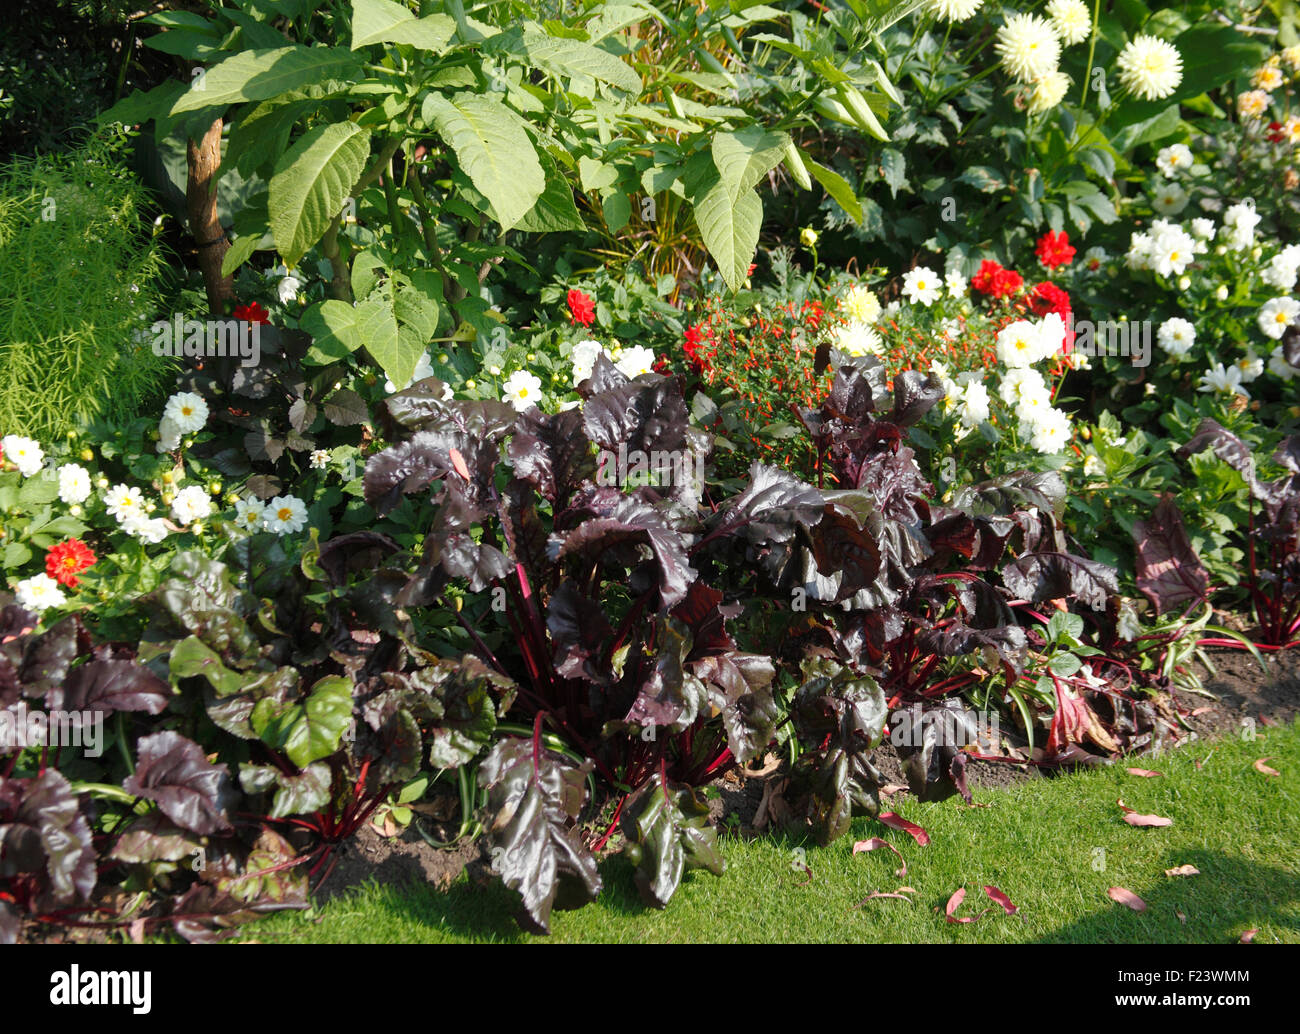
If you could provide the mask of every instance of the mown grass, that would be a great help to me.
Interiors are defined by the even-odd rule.
[[[522,935],[511,920],[512,898],[502,886],[478,887],[464,875],[447,891],[369,883],[308,912],[274,916],[244,929],[242,939],[275,942],[440,942],[545,940],[567,942],[1010,942],[1159,943],[1236,941],[1246,929],[1257,929],[1256,942],[1300,942],[1300,728],[1297,724],[1259,729],[1255,741],[1227,738],[1132,762],[1163,773],[1163,778],[1137,778],[1116,767],[976,794],[976,809],[955,800],[924,805],[904,798],[897,810],[929,831],[932,843],[920,848],[909,836],[865,819],[854,822],[853,835],[825,848],[789,837],[724,838],[727,875],[690,874],[666,911],[644,908],[636,893],[629,864],[617,856],[601,865],[606,887],[599,901],[577,912],[554,913],[550,939]],[[1001,888],[1020,909],[1012,916],[995,909],[973,924],[946,923],[942,908],[958,886],[968,888],[962,915],[992,905],[980,888],[987,883]],[[1116,799],[1131,807],[1174,819],[1168,828],[1137,828],[1124,824]],[[885,838],[903,852],[909,872],[897,879],[898,858],[885,850],[852,855],[853,841],[875,836]],[[1140,914],[1109,900],[1107,890],[1118,885],[1144,898],[1149,908]],[[912,902],[879,898],[854,908],[871,891],[893,891],[904,885],[915,888]],[[1189,864],[1201,871],[1196,877],[1167,877],[1163,870]],[[1263,775],[1252,764],[1266,755],[1279,777]],[[791,867],[802,847],[812,876]]]

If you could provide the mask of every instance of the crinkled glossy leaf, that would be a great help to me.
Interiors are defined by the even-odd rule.
[[[293,703],[286,707],[270,697],[257,702],[251,716],[251,725],[262,740],[273,749],[282,751],[300,769],[337,751],[343,734],[351,722],[353,701],[351,681],[346,678],[334,676],[318,680],[303,703]]]
[[[686,871],[703,868],[721,877],[726,866],[717,845],[716,830],[708,824],[709,807],[690,787],[675,787],[665,783],[658,772],[623,810],[622,828],[628,844],[624,852],[636,867],[635,880],[642,899],[654,908],[666,908]]]
[[[78,799],[67,779],[55,769],[51,768],[33,779],[0,779],[0,880],[26,875],[35,876],[39,890],[36,902],[38,908],[48,908],[88,900],[96,882],[96,854],[92,842],[90,826],[80,811]]]
[[[594,857],[587,848],[574,824],[585,800],[585,780],[592,762],[577,767],[536,745],[532,739],[508,738],[500,741],[479,766],[478,783],[488,791],[487,838],[496,869],[508,887],[520,896],[521,906],[515,917],[522,927],[536,933],[548,933],[552,908],[574,909],[596,899],[603,885]]]
[[[1028,554],[1007,565],[1001,572],[1004,584],[1018,598],[1033,603],[1073,596],[1096,611],[1105,609],[1108,599],[1119,591],[1115,569],[1101,563],[1065,553],[1047,552]]]
[[[1136,580],[1139,590],[1150,599],[1158,615],[1206,598],[1209,590],[1209,576],[1190,543],[1179,511],[1170,493],[1162,497],[1149,521],[1134,521],[1132,532],[1136,546]]]
[[[162,813],[183,829],[202,834],[210,834],[231,828],[222,797],[228,778],[226,764],[210,764],[197,744],[175,732],[165,731],[138,740],[136,771],[121,784],[129,793],[157,803]]]

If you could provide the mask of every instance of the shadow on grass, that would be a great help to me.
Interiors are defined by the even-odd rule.
[[[1300,936],[1300,877],[1294,872],[1206,850],[1181,849],[1166,856],[1162,870],[1189,864],[1201,871],[1199,875],[1187,877],[1160,877],[1160,882],[1149,888],[1129,887],[1145,901],[1148,909],[1140,914],[1119,903],[1062,926],[1038,939],[1038,943],[1235,943],[1247,929],[1271,926]]]

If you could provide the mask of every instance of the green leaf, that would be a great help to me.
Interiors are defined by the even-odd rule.
[[[756,192],[751,189],[735,197],[720,179],[694,205],[694,215],[703,240],[727,284],[733,291],[741,289],[748,275],[748,268],[756,251],[763,215],[762,203]]]
[[[757,186],[764,176],[783,159],[785,150],[790,141],[788,134],[769,132],[754,125],[733,133],[723,132],[715,134],[711,147],[714,164],[721,178],[733,195],[738,195]]]
[[[345,358],[363,345],[358,323],[357,310],[347,303],[333,299],[328,299],[312,306],[304,312],[299,326],[313,337],[313,344],[303,361],[316,365],[324,365]]]
[[[251,723],[258,736],[273,749],[282,750],[299,769],[332,754],[338,749],[343,733],[351,721],[353,703],[350,680],[339,675],[318,680],[304,703],[286,706],[268,697],[257,702],[251,716]]]
[[[271,231],[277,247],[289,266],[296,265],[309,248],[321,238],[362,175],[369,152],[369,133],[351,122],[319,125],[303,135],[278,162],[269,184],[268,207]]]
[[[804,164],[827,192],[855,223],[861,225],[863,217],[862,207],[851,185],[837,172],[805,156]]]
[[[431,94],[423,104],[423,116],[455,152],[458,162],[473,184],[491,203],[497,219],[505,230],[515,226],[533,207],[545,189],[545,175],[522,119],[496,98],[463,92],[450,99],[438,94]]]
[[[1007,182],[999,171],[989,166],[970,166],[957,178],[958,182],[967,184],[985,193],[993,193],[1006,188]]]
[[[258,250],[262,238],[255,234],[246,234],[236,239],[224,256],[221,269],[221,275],[226,278],[231,275]]]
[[[642,86],[641,78],[633,68],[609,52],[591,44],[574,39],[553,37],[534,31],[525,31],[521,38],[510,46],[510,52],[547,71],[560,76],[586,76],[612,85],[632,94],[640,94]]]
[[[573,193],[568,180],[559,170],[554,160],[544,152],[539,152],[546,177],[545,189],[532,208],[516,223],[516,229],[537,233],[583,230],[585,225],[573,199]]]
[[[905,168],[905,159],[901,152],[890,148],[886,148],[881,151],[880,166],[882,178],[891,190],[891,197],[896,197],[899,189],[906,185]]]
[[[169,669],[172,678],[205,677],[218,696],[227,696],[239,692],[244,686],[245,676],[228,668],[222,661],[221,657],[195,636],[191,635],[177,643],[170,654]]]
[[[349,52],[335,48],[291,46],[269,49],[248,50],[235,54],[198,76],[189,90],[180,95],[171,108],[172,115],[201,109],[267,99],[293,89],[333,78],[350,80],[358,71],[358,60]]]
[[[399,332],[396,314],[392,302],[381,294],[376,294],[359,304],[356,309],[357,327],[363,344],[391,381],[400,389],[409,384],[423,349],[422,342],[417,346],[404,342]]]
[[[353,0],[351,50],[374,43],[387,42],[412,45],[420,49],[441,53],[455,31],[455,21],[445,14],[434,14],[418,19],[403,5],[387,0]]]

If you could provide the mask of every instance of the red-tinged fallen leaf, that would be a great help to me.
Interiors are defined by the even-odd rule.
[[[456,472],[468,482],[470,479],[470,472],[462,454],[456,449],[452,448],[449,452],[452,465]]]
[[[1242,934],[1239,940],[1239,943],[1247,944],[1252,943],[1258,932],[1258,929],[1249,929]]]
[[[978,917],[955,917],[954,913],[964,900],[967,891],[962,887],[955,891],[951,896],[945,907],[945,918],[948,923],[974,923]]]
[[[880,793],[887,795],[892,795],[895,793],[902,791],[906,791],[908,787],[902,784],[887,784],[880,789]]]
[[[868,852],[882,848],[887,849],[895,854],[901,862],[901,868],[896,871],[896,877],[901,878],[907,874],[907,868],[905,860],[901,853],[892,844],[880,838],[871,838],[867,840],[855,843],[853,849],[853,855],[862,852]]]
[[[1257,760],[1253,763],[1253,767],[1262,774],[1269,776],[1276,777],[1281,774],[1277,771],[1264,763],[1273,757],[1267,756]]]
[[[1190,712],[1190,717],[1197,717],[1210,712],[1214,709],[1208,706],[1204,706],[1195,709]]]
[[[1110,887],[1107,892],[1108,896],[1114,901],[1124,905],[1137,912],[1146,911],[1147,905],[1143,900],[1131,891],[1125,888],[1117,887]]]
[[[1201,871],[1191,864],[1188,864],[1165,870],[1165,875],[1171,877],[1188,876],[1199,875]]]
[[[906,901],[910,904],[914,904],[911,898],[904,894],[883,892],[873,892],[853,907],[860,908],[868,901],[875,899],[885,898],[902,900]]]
[[[1009,899],[1005,893],[995,886],[987,885],[982,888],[988,897],[1001,906],[1006,914],[1013,914],[1019,910]]]
[[[1275,726],[1277,723],[1272,719],[1267,716],[1260,716],[1258,719],[1259,724],[1269,727]]]
[[[1173,820],[1168,818],[1154,815],[1146,815],[1137,813],[1134,809],[1127,807],[1120,798],[1117,803],[1124,813],[1123,820],[1130,825],[1137,827],[1164,827],[1173,825]]]
[[[915,889],[908,886],[904,886],[896,889],[895,893],[916,893]]]
[[[896,813],[890,812],[881,812],[877,817],[881,823],[889,827],[906,832],[913,836],[919,846],[926,846],[930,840],[928,833],[921,827],[904,819]]]
[[[1149,778],[1153,778],[1162,777],[1162,773],[1156,771],[1137,768],[1126,768],[1128,774],[1140,777]]]

